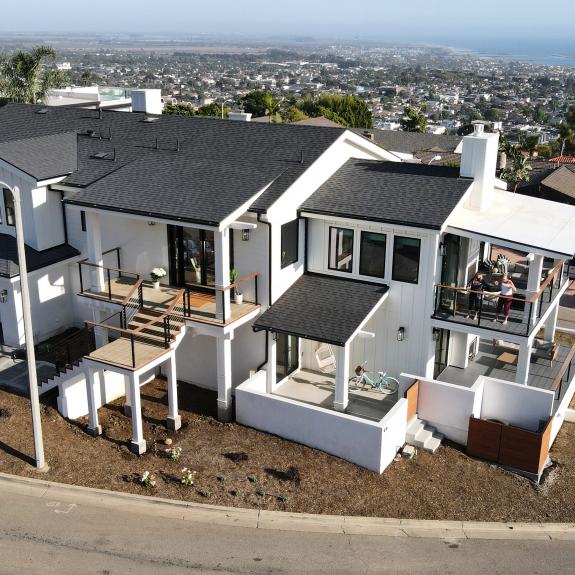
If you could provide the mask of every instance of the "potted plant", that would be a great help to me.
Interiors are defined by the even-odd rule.
[[[159,289],[160,283],[161,278],[166,277],[167,273],[163,268],[159,267],[156,267],[158,268],[154,268],[150,273],[150,276],[152,280],[154,289]]]
[[[243,303],[243,295],[240,290],[238,286],[236,286],[231,289],[233,294],[235,303],[239,304]],[[238,272],[234,268],[230,272],[230,284],[234,285],[238,277]]]

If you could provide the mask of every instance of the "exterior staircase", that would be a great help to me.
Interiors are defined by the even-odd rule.
[[[182,338],[185,331],[185,320],[183,316],[171,315],[168,324],[165,324],[161,313],[147,308],[142,308],[132,317],[128,326],[128,330],[134,330],[141,329],[140,333],[146,337],[146,342],[152,344],[156,343],[160,347],[164,347],[166,340],[166,336],[168,336],[168,345],[171,349],[177,347]],[[152,321],[155,319],[159,321]]]
[[[434,453],[439,447],[443,438],[442,434],[438,432],[435,428],[415,416],[408,426],[406,437],[406,443],[422,449],[429,452]]]

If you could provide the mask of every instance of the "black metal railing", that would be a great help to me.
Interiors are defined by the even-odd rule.
[[[96,264],[84,260],[77,263],[78,265],[80,288],[80,294],[94,296],[104,299],[110,302],[123,304],[126,297],[125,290],[120,291],[115,288],[113,280],[122,280],[123,283],[137,287],[138,282],[142,279],[139,273],[129,271],[118,268],[108,267]],[[92,274],[101,272],[103,274],[104,284],[103,289],[99,290],[93,287],[94,281]]]
[[[234,283],[223,288],[193,284],[186,284],[186,289],[183,300],[184,310],[184,317],[197,319],[200,321],[203,316],[212,321],[216,320],[224,326],[230,318],[226,312],[226,299],[229,293],[230,301],[230,310],[233,305],[240,305],[234,301],[235,293],[241,293],[244,297],[242,303],[255,305],[259,305],[258,281],[259,273],[255,272],[237,279]],[[201,310],[201,306],[199,307],[194,306],[192,299],[195,293],[205,304],[206,294],[208,291],[213,293],[213,301],[216,306],[216,311],[212,314]],[[245,284],[253,280],[253,290],[248,291],[247,298],[243,291]]]
[[[550,389],[556,393],[556,399],[561,399],[561,392],[564,383],[569,383],[571,379],[572,374],[575,373],[574,367],[575,359],[575,343],[570,349],[559,371],[552,384]]]

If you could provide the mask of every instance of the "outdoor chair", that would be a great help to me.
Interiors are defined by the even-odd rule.
[[[323,344],[315,351],[315,356],[318,368],[322,372],[328,374],[334,373],[336,370],[336,358],[331,345],[327,344]]]

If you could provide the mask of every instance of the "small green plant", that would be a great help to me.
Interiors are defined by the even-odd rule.
[[[156,485],[155,476],[148,471],[145,471],[142,475],[140,481],[147,489],[151,489],[156,487]]]
[[[197,474],[197,472],[191,470],[185,467],[181,470],[182,472],[182,476],[181,483],[185,486],[189,487],[193,485],[194,485],[195,478]]]
[[[173,447],[165,450],[166,453],[169,459],[173,461],[177,461],[181,458],[182,452],[182,448],[180,447]]]

